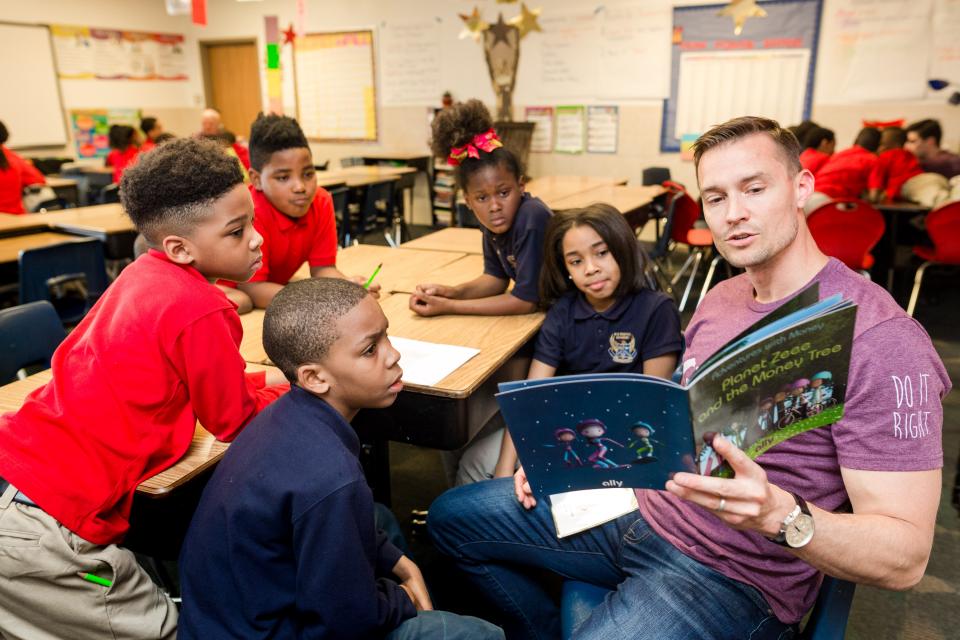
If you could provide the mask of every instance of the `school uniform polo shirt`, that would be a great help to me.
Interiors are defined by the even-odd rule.
[[[272,205],[265,195],[250,186],[255,211],[254,226],[264,239],[261,249],[263,254],[263,266],[251,277],[250,282],[270,282],[285,285],[306,260],[311,267],[333,266],[336,262],[337,240],[335,217],[332,198],[326,190],[319,188],[308,212],[300,218],[292,218],[282,213]]]
[[[126,168],[134,163],[139,152],[139,148],[134,145],[130,145],[123,152],[116,149],[111,150],[106,159],[106,165],[113,168],[113,183],[119,183]]]
[[[558,300],[547,314],[535,344],[534,359],[556,368],[558,374],[622,372],[642,373],[645,360],[672,353],[679,353],[683,350],[679,313],[671,298],[661,293],[646,288],[626,296],[605,311],[597,312],[580,292],[570,292]]]
[[[885,151],[879,155],[876,163],[868,178],[868,189],[884,189],[887,199],[892,201],[899,195],[902,185],[911,178],[923,172],[917,159],[911,152],[902,148],[896,148]]]
[[[138,484],[175,464],[188,451],[198,421],[221,441],[231,441],[254,415],[288,389],[288,385],[265,387],[265,373],[244,374],[245,364],[238,350],[243,331],[234,305],[195,268],[170,262],[163,253],[151,250],[124,269],[76,329],[59,346],[52,359],[52,381],[29,395],[20,410],[0,417],[0,474],[67,528],[92,543],[102,545],[121,542],[128,529],[133,496]]]
[[[22,199],[23,188],[33,184],[45,184],[45,178],[34,166],[28,163],[17,154],[0,145],[0,153],[4,154],[7,159],[8,165],[7,169],[0,169],[0,212],[11,214],[25,214]]]
[[[484,273],[505,280],[513,280],[515,284],[511,292],[516,297],[522,300],[535,303],[539,301],[539,275],[543,260],[543,246],[546,225],[552,215],[551,211],[540,199],[524,193],[514,219],[513,225],[504,234],[495,234],[487,229],[483,228],[483,241]]]
[[[862,147],[856,145],[850,148],[833,154],[815,176],[815,190],[833,198],[861,198],[867,187],[867,180],[877,161],[876,155]]]
[[[812,148],[807,148],[799,156],[800,162],[802,167],[808,170],[815,175],[832,156]]]

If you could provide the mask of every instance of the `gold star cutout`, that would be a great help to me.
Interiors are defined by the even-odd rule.
[[[465,24],[465,29],[459,34],[459,38],[463,39],[467,37],[472,37],[475,41],[479,42],[482,32],[488,29],[491,26],[483,20],[480,14],[479,8],[475,7],[472,14],[468,15],[462,14],[458,14]]]
[[[758,6],[757,7],[756,0],[734,0],[729,4],[716,14],[722,16],[728,16],[732,18],[735,26],[734,34],[738,36],[742,33],[744,24],[747,19],[753,17],[767,17],[766,11]]]
[[[529,32],[533,31],[542,32],[540,25],[536,22],[541,12],[541,8],[529,10],[525,3],[521,3],[521,15],[515,17],[510,19],[509,23],[517,27],[521,38],[525,37]]]
[[[504,22],[502,12],[498,16],[498,21],[494,25],[490,26],[490,31],[494,38],[490,46],[494,46],[498,42],[502,42],[509,45],[509,42],[507,36],[511,30],[517,28],[511,26]]]
[[[518,0],[496,0],[498,4],[509,4],[514,3]]]

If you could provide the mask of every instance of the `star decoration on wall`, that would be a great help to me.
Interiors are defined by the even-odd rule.
[[[291,23],[286,30],[282,31],[283,37],[283,45],[290,44],[294,44],[296,37],[296,32],[294,27],[292,23]]]
[[[509,20],[510,24],[517,27],[521,38],[525,37],[530,31],[541,31],[540,25],[536,22],[541,12],[541,7],[531,10],[523,3],[521,3],[521,14]]]
[[[757,5],[756,0],[734,0],[729,4],[716,14],[722,16],[728,16],[732,18],[735,26],[734,34],[738,36],[742,33],[744,24],[747,19],[753,17],[767,17],[766,11]]]
[[[509,45],[507,37],[511,30],[516,28],[509,25],[504,21],[502,13],[498,14],[498,21],[493,25],[489,27],[489,29],[494,38],[490,46],[492,46],[499,42]]]
[[[467,37],[472,37],[475,41],[479,42],[483,32],[491,26],[483,20],[480,14],[479,8],[475,7],[472,13],[468,15],[462,14],[458,14],[460,18],[464,21],[465,29],[459,34],[459,38],[463,39]]]

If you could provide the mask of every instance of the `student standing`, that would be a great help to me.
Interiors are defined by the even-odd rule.
[[[24,187],[36,184],[45,184],[45,177],[31,163],[4,146],[9,137],[9,133],[4,123],[0,121],[0,212],[11,214],[21,214],[25,213],[22,199]]]
[[[125,174],[120,191],[124,209],[153,248],[126,268],[52,356],[52,381],[29,395],[20,411],[0,417],[0,603],[0,636],[18,638],[70,638],[74,640],[113,638],[174,638],[178,613],[174,604],[153,582],[130,551],[120,546],[127,532],[134,493],[138,484],[175,464],[191,446],[197,420],[220,440],[231,441],[251,418],[288,388],[281,376],[244,373],[245,364],[238,351],[242,329],[232,303],[210,283],[216,277],[243,281],[259,267],[261,238],[252,227],[253,209],[237,163],[212,143],[184,139],[159,146]]]
[[[332,197],[325,189],[318,187],[316,171],[308,142],[296,120],[285,116],[260,114],[251,127],[250,142],[251,159],[250,188],[256,214],[254,225],[263,238],[263,263],[248,283],[238,285],[252,300],[256,307],[265,308],[306,260],[309,264],[311,277],[328,277],[347,278],[336,268],[337,236]],[[370,291],[377,295],[381,286],[376,283],[370,285]],[[359,283],[367,281],[364,276],[358,275],[349,279]]]
[[[530,313],[536,310],[539,299],[538,284],[543,252],[544,231],[552,212],[542,201],[524,192],[523,169],[518,159],[504,147],[493,128],[493,119],[480,100],[470,100],[438,113],[433,123],[431,147],[436,156],[448,158],[456,167],[456,179],[469,207],[483,227],[484,273],[473,280],[454,286],[429,283],[419,284],[410,299],[410,308],[420,315],[430,316],[446,314],[509,315]],[[507,287],[512,279],[515,287],[507,294]]]
[[[682,348],[679,313],[671,297],[646,287],[641,249],[632,230],[620,212],[608,205],[597,204],[586,208],[557,213],[547,226],[543,272],[541,276],[541,298],[544,305],[551,305],[537,339],[528,379],[548,378],[558,374],[628,372],[645,374],[670,379]],[[510,434],[506,432],[494,477],[512,476],[516,468],[517,456]]]
[[[359,460],[360,442],[349,423],[360,409],[390,407],[403,387],[399,356],[387,337],[387,320],[375,299],[360,285],[339,279],[321,278],[292,283],[277,295],[265,314],[263,339],[266,352],[292,383],[291,392],[254,419],[230,448],[205,489],[184,543],[180,564],[183,599],[180,639],[328,638],[335,640],[388,638],[392,640],[502,639],[503,631],[478,619],[435,611],[419,568],[374,527],[374,502]]]

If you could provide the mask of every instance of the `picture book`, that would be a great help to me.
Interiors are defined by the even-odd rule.
[[[578,375],[502,383],[497,399],[534,494],[544,495],[598,488],[662,488],[670,476],[680,470],[723,477],[733,473],[709,446],[716,434],[724,435],[753,459],[792,436],[838,421],[842,416],[857,306],[837,295],[821,300],[815,283],[736,337],[701,364],[686,385],[646,375],[623,373]]]

